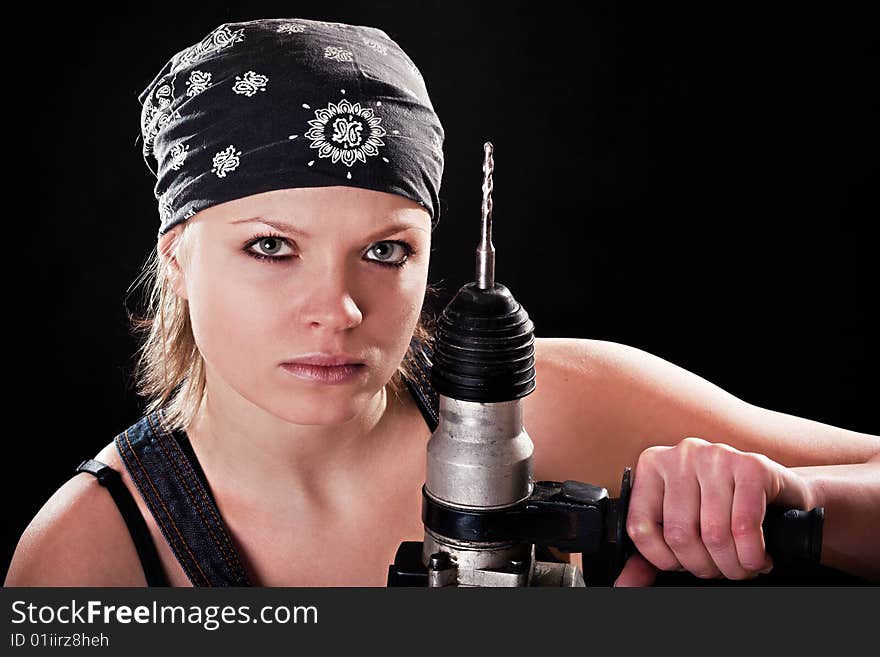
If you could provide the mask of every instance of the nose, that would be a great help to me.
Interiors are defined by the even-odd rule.
[[[324,269],[315,276],[309,278],[307,284],[309,289],[303,290],[304,303],[300,310],[300,320],[312,327],[318,328],[322,327],[333,331],[350,329],[360,324],[363,318],[362,313],[351,293],[344,269],[340,267],[332,270]]]

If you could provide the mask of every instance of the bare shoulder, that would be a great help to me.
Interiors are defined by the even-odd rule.
[[[619,416],[614,392],[608,383],[613,380],[613,356],[601,341],[566,338],[535,338],[536,390],[523,400],[523,423],[535,446],[533,465],[535,478],[554,480],[576,479],[603,486],[614,492],[618,486],[624,465],[629,465],[627,451],[614,436],[619,431],[615,425]]]
[[[90,473],[77,473],[51,495],[24,531],[17,544],[4,586],[147,586],[141,564],[126,524],[108,490]],[[122,467],[112,441],[95,458],[118,470]]]

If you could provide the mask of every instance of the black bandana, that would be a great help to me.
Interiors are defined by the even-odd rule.
[[[241,197],[277,189],[345,185],[398,194],[418,202],[431,213],[433,230],[440,216],[439,193],[444,164],[442,148],[445,134],[418,69],[395,41],[377,28],[299,19],[264,19],[220,25],[197,43],[175,54],[140,95],[144,160],[157,179],[154,189],[161,222],[159,236],[204,208]]]

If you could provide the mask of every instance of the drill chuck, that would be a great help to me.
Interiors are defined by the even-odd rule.
[[[474,283],[469,283],[461,288],[442,313],[438,323],[432,371],[432,383],[439,394],[456,400],[490,403],[512,401],[530,394],[535,388],[534,326],[527,313],[504,285],[495,282],[491,289],[481,289]]]

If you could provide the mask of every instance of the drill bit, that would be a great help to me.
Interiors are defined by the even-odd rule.
[[[495,260],[495,250],[492,241],[492,199],[494,162],[493,153],[494,149],[491,142],[484,142],[484,148],[482,197],[481,218],[481,237],[476,256],[476,282],[479,289],[490,289],[494,288]]]

